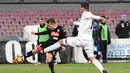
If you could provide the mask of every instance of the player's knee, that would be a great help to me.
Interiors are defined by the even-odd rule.
[[[61,45],[63,45],[63,40],[59,40],[58,43]]]
[[[50,63],[51,62],[53,57],[51,53],[48,53],[46,57],[46,63]]]
[[[89,61],[93,62],[92,61],[96,58],[92,57],[89,57]]]

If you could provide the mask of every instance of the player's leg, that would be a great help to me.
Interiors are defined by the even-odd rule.
[[[83,50],[83,54],[86,60],[89,61],[88,55],[86,53],[84,49],[81,50]]]
[[[37,48],[42,54],[55,50],[59,48],[63,45],[64,45],[63,42],[64,39],[60,40],[56,43],[48,47],[43,50],[44,49],[39,46],[36,46],[39,48]]]
[[[39,52],[39,50],[38,49],[34,49],[34,50],[27,52],[29,53],[23,54],[24,58],[25,59]],[[16,58],[15,60],[14,58],[12,61],[13,64],[16,64],[17,62]]]
[[[39,51],[38,56],[38,64],[41,64],[42,62],[41,58],[42,60],[42,55]],[[38,50],[38,49],[37,48],[37,50]]]
[[[99,61],[93,57],[89,57],[89,60],[102,72],[100,73],[108,73],[103,67]]]
[[[96,56],[96,59],[100,61],[100,54],[97,50],[96,52],[94,52]]]
[[[36,54],[40,51],[37,49],[33,49],[35,50],[30,51],[25,54],[23,54],[25,58],[27,58],[34,55],[35,54]]]
[[[82,49],[83,53],[83,54],[85,58],[88,62],[88,64],[92,63],[90,62],[88,56],[85,51],[86,50]]]
[[[70,37],[68,38],[67,38],[60,40],[56,43],[48,47],[43,50],[42,49],[39,45],[38,48],[38,50],[42,53],[44,53],[52,51],[57,49],[64,45],[67,45],[74,46],[73,43],[78,43],[76,42],[75,41],[77,37]]]
[[[83,48],[82,51],[83,49],[83,54],[85,58],[88,62],[90,65],[91,61],[89,61],[88,55],[86,53],[84,49],[84,47],[81,48]],[[94,51],[94,55],[96,55],[96,57],[95,57],[98,61],[100,57],[98,50],[96,51]],[[97,49],[99,47],[96,46],[95,48]]]
[[[53,51],[51,52],[49,52],[46,57],[46,64],[47,62],[50,69],[51,73],[55,73],[54,66],[55,57],[53,53]]]
[[[36,47],[37,49],[35,49],[31,51],[27,52],[29,53],[24,54],[24,57],[27,58],[31,56],[40,52],[38,49],[38,47],[40,49],[41,49],[46,46],[45,44],[47,43],[40,43],[36,45]]]
[[[86,43],[88,44],[84,46],[85,52],[87,53],[89,60],[90,61],[103,73],[107,73],[107,72],[103,67],[100,62],[96,59],[94,57],[93,50],[94,52],[92,43]]]
[[[35,50],[32,50],[24,54],[23,53],[24,59],[25,59],[29,57],[34,55],[35,54],[39,53],[39,50],[37,49],[33,49]],[[15,64],[16,63],[16,59],[13,59],[12,63]],[[39,45],[42,47],[44,45]],[[38,48],[38,47],[37,46],[37,48]]]

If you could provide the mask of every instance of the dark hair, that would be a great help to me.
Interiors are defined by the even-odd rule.
[[[99,21],[97,20],[93,20],[93,24],[95,22],[99,23]]]
[[[102,17],[102,18],[106,19],[106,17],[104,15],[100,17]]]
[[[85,9],[89,9],[89,2],[85,1],[86,2],[82,2],[80,3],[81,7]]]
[[[52,18],[51,18],[47,20],[47,23],[56,23],[56,21]]]
[[[93,22],[99,22],[97,20],[93,20]]]

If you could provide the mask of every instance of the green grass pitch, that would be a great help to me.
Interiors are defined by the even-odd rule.
[[[48,70],[48,65],[46,64],[37,65],[31,64],[1,64],[0,67],[0,73],[50,73],[49,68]],[[57,64],[56,66],[55,64],[55,69],[56,73],[100,73],[97,69],[93,64]],[[130,63],[109,63],[108,64],[104,64],[102,65],[106,68],[104,69],[107,69],[109,73],[130,73]]]

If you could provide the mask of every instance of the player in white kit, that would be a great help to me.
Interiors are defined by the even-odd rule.
[[[73,47],[83,47],[83,48],[88,56],[89,60],[102,72],[100,73],[107,73],[107,71],[106,71],[98,60],[94,58],[94,56],[93,52],[94,52],[93,48],[93,44],[92,31],[92,19],[96,19],[99,20],[104,19],[99,16],[96,16],[92,14],[89,10],[89,3],[87,2],[82,2],[80,3],[81,9],[82,13],[83,11],[82,16],[80,22],[73,22],[71,19],[70,22],[72,22],[77,25],[79,25],[78,36],[74,37],[70,37],[60,40],[56,43],[46,48],[44,48],[44,50],[40,48],[37,49],[42,53],[45,53],[50,51],[55,50],[60,47],[64,45],[69,45]]]

